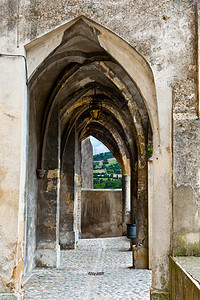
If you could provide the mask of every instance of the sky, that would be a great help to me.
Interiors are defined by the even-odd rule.
[[[92,136],[90,136],[90,140],[92,144],[93,148],[93,155],[101,153],[109,152],[110,150],[102,143],[97,139]]]

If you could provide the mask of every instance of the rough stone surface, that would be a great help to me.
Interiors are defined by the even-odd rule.
[[[133,247],[133,264],[136,269],[147,269],[148,267],[148,252],[147,248],[141,247]]]
[[[82,148],[82,163],[81,167],[82,181],[82,188],[85,189],[92,189],[93,187],[93,148],[89,137],[83,141],[81,146]]]
[[[61,249],[66,247],[73,248],[74,246],[74,231],[73,227],[74,221],[73,217],[74,207],[74,180],[73,173],[64,173],[66,174],[62,174],[61,185],[61,196],[60,217],[60,241]]]
[[[21,113],[22,107],[24,87],[23,81],[24,73],[23,69],[24,67],[23,60],[9,59],[2,60],[0,57],[0,67],[2,71],[1,84],[6,89],[0,90],[0,110],[1,128],[5,128],[0,131],[0,147],[1,151],[0,160],[0,241],[0,292],[9,292],[9,288],[5,286],[12,280],[13,269],[17,264],[18,234],[19,200],[20,198],[23,204],[23,195],[21,198],[21,187],[23,184],[23,177],[20,185],[20,174],[22,174],[24,165],[21,160],[23,148],[21,143],[22,117]],[[17,78],[15,77],[13,71],[15,67],[19,72]],[[21,90],[16,96],[16,90]],[[11,100],[15,98],[14,104]],[[15,149],[13,149],[13,145],[15,145]]]
[[[122,190],[82,190],[82,229],[81,227],[82,233],[82,238],[97,237],[103,237],[122,236]]]
[[[76,250],[61,251],[61,265],[60,269],[36,269],[26,278],[24,278],[25,299],[79,299],[83,300],[100,299],[122,299],[146,300],[150,299],[151,270],[137,270],[130,268],[132,264],[132,256],[131,251],[128,251],[131,242],[125,238],[108,238],[102,239],[80,240]],[[102,271],[104,275],[100,275]]]
[[[167,300],[171,299],[169,298],[169,294],[168,292],[160,291],[162,290],[151,289],[151,295],[150,299],[153,300]]]
[[[92,1],[88,0],[66,1],[45,0],[41,1],[17,0],[10,0],[0,3],[0,42],[1,52],[24,54],[24,45],[81,15],[85,16],[101,25],[122,38],[119,44],[104,31],[99,37],[101,47],[106,49],[110,55],[118,61],[127,72],[126,77],[120,70],[122,78],[127,79],[127,73],[136,82],[143,83],[138,85],[146,104],[152,126],[154,146],[153,163],[154,175],[152,218],[152,251],[153,287],[166,289],[168,285],[168,259],[171,249],[172,219],[172,151],[174,152],[173,175],[174,185],[173,202],[174,212],[173,216],[175,239],[174,243],[175,251],[180,254],[180,248],[182,241],[185,253],[192,253],[198,244],[199,216],[199,126],[196,120],[197,114],[197,71],[198,67],[197,54],[197,27],[195,6],[199,1],[163,0],[159,1],[155,0]],[[0,109],[1,126],[0,133],[1,164],[0,179],[1,184],[0,197],[0,239],[2,247],[0,255],[0,263],[3,267],[0,274],[1,290],[4,290],[11,278],[14,268],[22,255],[18,241],[20,235],[18,215],[22,216],[19,206],[23,206],[24,184],[24,171],[26,167],[27,158],[25,154],[27,150],[26,135],[28,130],[27,126],[26,111],[28,100],[26,96],[24,64],[24,58],[0,57],[1,68]],[[56,83],[56,77],[59,72],[59,63],[57,63],[50,77],[47,71],[43,81],[38,77],[38,91],[31,100],[37,101],[37,105],[30,104],[31,110],[37,111],[35,123],[39,141],[43,132],[42,124],[45,111],[49,111],[49,106],[45,108],[45,99],[49,99],[49,92]],[[28,68],[30,76],[42,62],[62,41],[62,29],[58,29],[54,35],[46,36],[33,46],[26,45]],[[29,220],[25,220],[30,238],[26,238],[29,245],[27,262],[30,268],[34,266],[34,262],[31,258],[35,248],[35,227],[36,211],[33,205],[26,205],[31,208],[28,214]],[[31,179],[28,185],[28,204],[37,195],[35,174],[32,191],[30,191]],[[129,55],[129,46],[120,48],[125,41],[134,47],[142,56]],[[37,150],[33,148],[28,160],[33,159],[30,169],[35,168],[36,162],[36,152],[41,150],[38,146]],[[172,134],[172,100],[174,105],[174,131]],[[186,217],[181,219],[180,214],[180,208],[186,213]],[[142,60],[141,68],[134,69],[135,64]],[[78,75],[77,82],[82,82],[86,79]],[[34,132],[31,137],[37,145],[37,140]],[[119,81],[118,87],[122,86],[117,77],[111,83]],[[156,98],[157,94],[158,107],[152,100]],[[150,65],[151,69],[144,62],[144,57]],[[65,92],[63,88],[63,102],[65,102]],[[34,170],[27,173],[32,177]],[[174,145],[173,150],[171,143],[173,137]],[[133,96],[137,94],[132,87]],[[70,93],[72,84],[68,84]],[[180,130],[179,124],[185,125]],[[113,74],[108,67],[109,75]],[[143,79],[144,73],[149,75]],[[130,149],[134,148],[130,142]],[[110,134],[105,137],[110,139]],[[108,78],[104,82],[106,86]],[[120,143],[124,144],[121,138]],[[66,198],[64,194],[64,203]]]
[[[75,133],[74,130],[71,134],[70,142],[65,149],[62,169],[60,185],[60,225],[59,223],[60,232],[59,236],[61,248],[74,248],[74,242],[75,238],[74,231],[74,184],[75,186],[74,179],[74,167],[75,155],[74,151],[75,147],[75,141],[74,139]]]
[[[175,122],[174,131],[174,206],[174,255],[200,255],[200,238],[199,234],[200,228],[200,175],[199,171],[200,159],[200,124],[199,120],[192,119],[194,120],[179,120]]]

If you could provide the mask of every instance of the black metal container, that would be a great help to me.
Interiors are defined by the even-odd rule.
[[[131,239],[135,239],[136,241],[136,224],[130,223],[125,224],[127,225],[127,237]]]

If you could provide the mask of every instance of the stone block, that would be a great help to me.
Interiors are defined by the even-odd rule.
[[[148,252],[147,248],[141,247],[133,247],[133,264],[136,270],[137,269],[147,269],[148,267]]]

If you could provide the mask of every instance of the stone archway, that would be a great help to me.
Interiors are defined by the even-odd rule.
[[[35,225],[36,211],[28,198],[28,206],[29,210],[27,222],[28,231],[32,226],[37,234],[37,250],[36,259],[38,264],[47,265],[51,256],[51,265],[59,265],[60,226],[67,235],[65,240],[72,239],[72,244],[76,241],[78,232],[78,220],[74,213],[74,207],[78,205],[79,197],[78,191],[81,182],[80,173],[79,149],[81,138],[91,134],[107,142],[120,161],[125,175],[137,178],[137,190],[132,186],[132,196],[137,194],[138,234],[138,247],[148,249],[148,191],[146,148],[151,130],[153,134],[153,202],[151,206],[152,213],[151,228],[151,258],[153,274],[153,286],[157,288],[167,288],[167,277],[166,266],[161,273],[159,267],[164,261],[168,263],[168,255],[170,250],[171,228],[171,205],[169,183],[160,174],[162,162],[166,163],[166,174],[170,175],[170,156],[166,155],[165,145],[160,137],[159,112],[157,107],[156,92],[153,74],[145,59],[124,41],[101,26],[84,17],[80,17],[26,46],[29,71],[30,103],[30,115],[29,172],[28,186],[34,199],[39,197],[37,230]],[[104,116],[100,123],[88,122],[88,104],[94,88],[102,95]],[[33,233],[29,233],[27,237],[27,270],[35,263],[31,258],[36,242],[32,238]],[[164,244],[156,230],[159,225],[162,233],[166,229]],[[157,205],[162,213],[156,220],[156,213]],[[163,187],[166,192],[166,196],[160,198]],[[38,169],[38,180],[34,175],[34,169]],[[128,171],[127,162],[131,163],[131,170]],[[146,250],[145,259],[147,265],[148,258]],[[163,275],[166,280],[162,281]],[[77,189],[75,194],[75,184]]]

